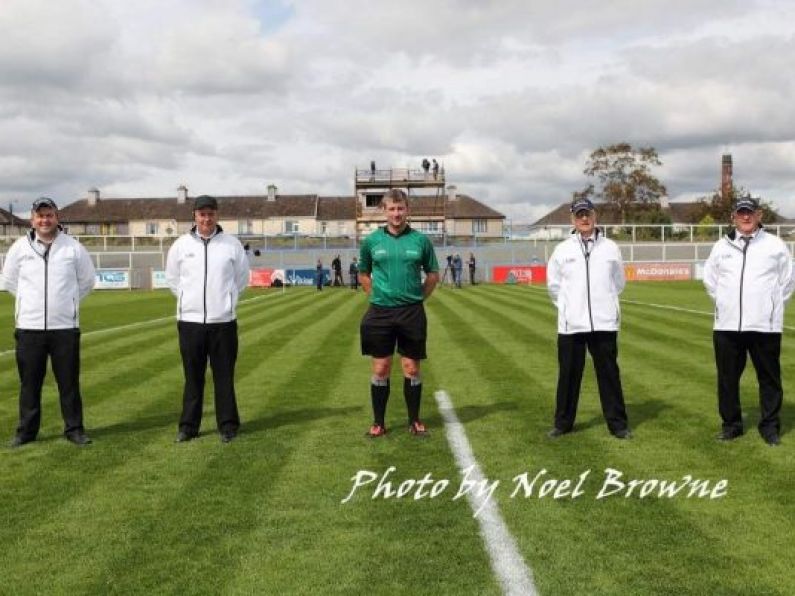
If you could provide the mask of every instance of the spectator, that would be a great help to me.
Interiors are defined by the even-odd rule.
[[[358,277],[359,268],[358,264],[357,257],[354,256],[352,261],[349,267],[350,285],[352,290],[358,290],[358,284],[359,286]]]
[[[474,254],[470,252],[468,262],[469,276],[471,285],[475,285],[476,260]]]
[[[332,261],[332,267],[334,274],[333,286],[338,287],[344,286],[344,281],[342,275],[342,265],[339,253]]]
[[[461,289],[462,285],[462,278],[463,262],[460,254],[456,253],[453,259],[453,268],[455,273],[454,278],[456,287]]]

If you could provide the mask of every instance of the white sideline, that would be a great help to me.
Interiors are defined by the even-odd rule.
[[[166,317],[162,317],[114,327],[105,328],[83,333],[82,336],[86,337],[119,331],[139,327],[146,326],[168,321],[176,321],[174,315]],[[254,297],[248,299],[240,300],[239,304],[249,303],[261,300],[274,294],[268,294],[260,296]],[[0,351],[0,358],[7,355],[14,354],[15,350]]]
[[[466,494],[472,511],[479,512],[476,517],[493,568],[505,595],[534,595],[538,593],[532,578],[532,573],[519,553],[517,545],[500,514],[497,504],[485,495],[472,491]],[[463,427],[458,419],[448,394],[441,390],[434,393],[445,427],[448,442],[461,472],[471,467],[469,478],[478,483],[484,480],[482,472],[475,458]]]
[[[712,317],[715,314],[711,311],[704,311],[662,304],[649,303],[621,298],[619,302],[635,305],[645,306],[664,310],[668,310],[687,313],[704,315]],[[783,328],[791,331],[795,331],[795,327],[784,325]],[[546,292],[544,288],[528,286],[535,290]]]

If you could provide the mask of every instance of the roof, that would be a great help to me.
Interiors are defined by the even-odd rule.
[[[30,224],[28,221],[18,217],[15,215],[4,209],[0,208],[0,225],[8,225],[26,227]]]
[[[166,220],[189,221],[193,219],[193,203],[195,198],[191,197],[184,203],[178,203],[175,197],[165,198],[130,198],[126,199],[102,198],[93,205],[88,205],[88,199],[79,200],[59,209],[59,219],[65,223],[121,223],[133,220]],[[224,218],[251,218],[256,219],[274,217],[314,217],[316,213],[318,195],[277,195],[274,201],[267,201],[267,195],[256,195],[252,196],[217,196],[220,216]]]
[[[352,196],[341,196],[337,197],[318,197],[317,208],[317,219],[321,221],[346,220],[352,220],[356,219],[356,198]]]
[[[467,195],[459,194],[454,201],[447,200],[446,196],[436,196],[432,195],[414,196],[409,197],[410,204],[409,208],[412,215],[416,217],[445,217],[449,219],[505,219],[504,215],[489,207],[477,200]]]
[[[268,201],[267,195],[233,196],[217,196],[220,214],[223,219],[258,219],[296,217],[311,217],[321,221],[340,220],[355,220],[357,211],[356,196],[319,196],[315,194],[300,195],[276,195],[275,201]],[[189,221],[193,219],[192,208],[195,198],[190,196],[185,203],[178,203],[176,197],[160,198],[101,198],[93,206],[88,204],[88,199],[81,199],[59,209],[59,219],[65,223],[121,223],[137,220],[164,220]],[[453,201],[448,201],[444,195],[410,196],[409,201],[412,214],[419,217],[441,217],[445,215],[445,200],[447,218],[468,219],[505,219],[504,215],[467,195],[461,194]]]
[[[457,196],[456,200],[448,202],[447,207],[447,218],[468,219],[472,218],[485,219],[505,219],[504,215],[471,197],[465,194],[461,194]]]
[[[702,205],[698,202],[672,202],[666,211],[670,214],[673,223],[693,223]],[[533,226],[558,225],[567,225],[571,224],[570,201],[560,205],[535,222]],[[612,204],[604,203],[595,204],[598,215],[599,224],[621,224],[621,216],[618,210]],[[631,221],[625,222],[631,224]]]

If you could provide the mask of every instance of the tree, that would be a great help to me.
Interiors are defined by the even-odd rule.
[[[710,195],[701,197],[698,201],[699,207],[696,213],[696,219],[700,220],[709,215],[714,222],[726,224],[730,223],[736,200],[740,197],[750,196],[752,194],[743,187],[738,187],[733,184],[726,198],[717,190]],[[762,219],[763,223],[773,223],[781,218],[770,203],[758,198],[760,207],[763,212]]]
[[[634,148],[630,143],[620,143],[604,147],[600,147],[591,153],[583,173],[598,180],[598,190],[591,184],[580,193],[586,196],[593,195],[615,206],[621,216],[621,222],[625,223],[632,206],[639,204],[657,203],[667,192],[666,188],[651,172],[651,167],[663,165],[654,147],[642,147]]]

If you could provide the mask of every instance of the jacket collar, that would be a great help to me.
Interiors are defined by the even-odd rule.
[[[197,239],[204,240],[197,232],[197,227],[195,224],[190,230],[190,234]],[[214,234],[207,239],[215,238],[214,237],[224,232],[222,228],[219,224],[216,224],[216,228]]]
[[[739,236],[736,228],[734,228],[726,234],[726,238],[733,242],[737,240]],[[761,233],[764,229],[764,225],[760,223],[758,228],[750,236],[755,237]]]

